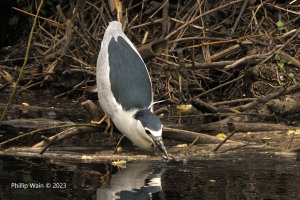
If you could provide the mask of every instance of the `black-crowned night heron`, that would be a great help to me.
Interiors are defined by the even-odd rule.
[[[159,168],[153,165],[149,162],[132,162],[126,164],[126,168],[120,170],[116,173],[112,175],[108,184],[101,187],[97,189],[96,198],[98,200],[114,200],[118,199],[118,200],[122,199],[129,200],[127,199],[136,200],[154,199],[156,193],[158,195],[162,188],[161,178],[165,170],[164,168],[159,167]]]
[[[101,49],[98,57],[96,77],[99,102],[106,115],[111,119],[120,132],[121,132],[139,148],[148,150],[152,148],[156,145],[165,159],[169,159],[167,152],[162,139],[162,124],[158,116],[153,113],[153,99],[152,84],[146,66],[136,48],[122,31],[121,23],[114,21],[109,24],[106,30],[101,44]]]

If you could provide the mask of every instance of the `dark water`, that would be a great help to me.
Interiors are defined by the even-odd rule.
[[[60,163],[48,161],[32,160],[19,160],[11,158],[0,158],[0,199],[6,200],[31,199],[92,199],[96,200],[107,199],[141,200],[146,199],[263,199],[300,199],[300,162],[293,158],[285,158],[268,154],[252,153],[250,154],[222,155],[209,159],[194,161],[183,161],[167,163],[153,162],[135,162],[127,163],[125,168],[121,167],[117,167],[107,164],[92,164]]]

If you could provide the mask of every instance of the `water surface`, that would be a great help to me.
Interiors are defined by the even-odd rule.
[[[123,166],[116,167],[109,164],[83,164],[35,160],[8,158],[0,158],[0,199],[6,200],[31,199],[52,199],[56,200],[65,199],[91,199],[95,200],[106,199],[134,199],[138,200],[149,199],[243,199],[300,199],[300,162],[296,159],[279,157],[273,154],[255,153],[239,153],[235,154],[214,156],[208,159],[193,161],[190,160],[166,163],[160,162],[131,162]]]

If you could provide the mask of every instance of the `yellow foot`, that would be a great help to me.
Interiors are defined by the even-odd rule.
[[[112,124],[110,119],[106,114],[101,120],[97,121],[91,120],[91,123],[94,124],[101,125],[105,120],[106,124],[107,124],[104,132],[107,133],[110,128],[109,134],[111,137],[113,130],[113,124]]]

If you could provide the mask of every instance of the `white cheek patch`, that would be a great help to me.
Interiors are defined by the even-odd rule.
[[[157,131],[150,130],[150,129],[145,127],[145,130],[150,132],[151,135],[155,137],[161,137],[162,135],[162,127]]]

